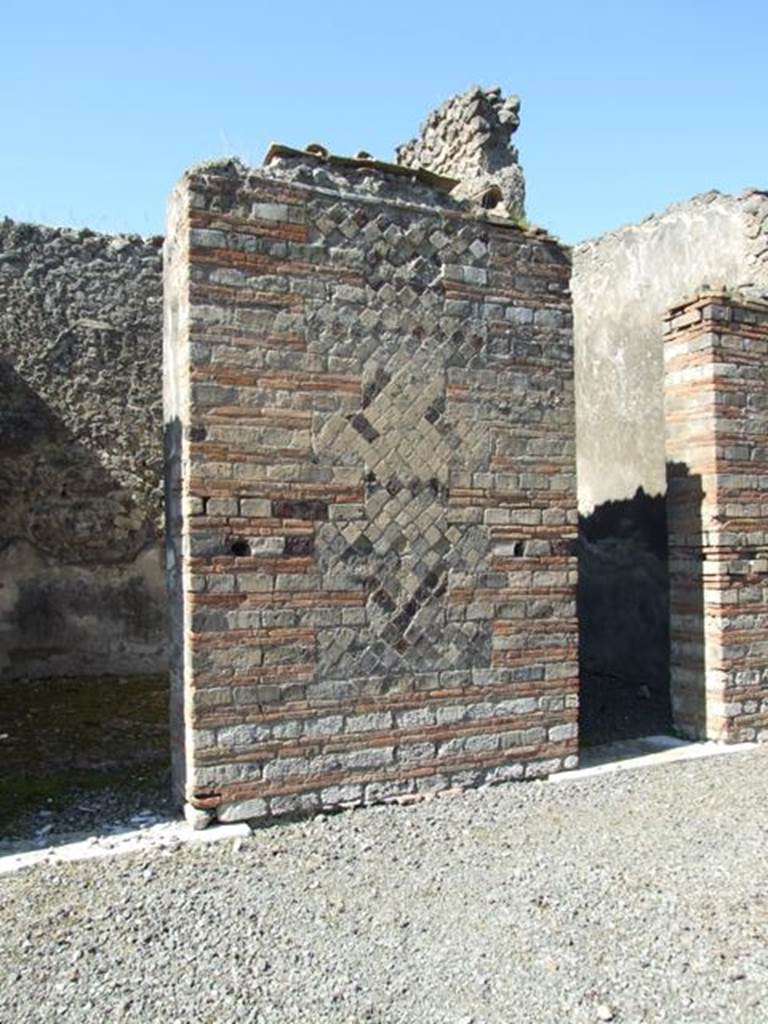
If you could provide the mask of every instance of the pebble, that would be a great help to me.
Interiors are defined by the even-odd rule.
[[[725,1024],[768,1020],[767,924],[759,895],[768,885],[765,840],[768,818],[762,781],[768,772],[768,746],[745,753],[561,783],[514,783],[407,807],[383,806],[328,816],[321,828],[293,821],[258,830],[240,845],[202,844],[96,861],[38,867],[0,880],[0,980],[0,1020],[23,1024],[98,1024],[115,1019],[187,1024],[251,1021],[255,1024],[570,1024],[655,1021]]]

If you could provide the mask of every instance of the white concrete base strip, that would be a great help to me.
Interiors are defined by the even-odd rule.
[[[40,864],[54,866],[77,861],[153,851],[169,851],[188,843],[207,843],[248,838],[252,833],[246,822],[227,824],[217,823],[200,830],[184,820],[171,820],[149,824],[134,830],[89,837],[82,840],[45,848],[24,849],[0,856],[0,877]],[[724,744],[713,742],[690,742],[667,736],[651,736],[588,749],[581,754],[581,768],[549,776],[549,782],[558,784],[616,772],[708,757],[744,752],[756,748],[756,743]]]
[[[81,860],[109,857],[130,853],[170,850],[187,843],[208,843],[231,839],[242,839],[251,836],[251,830],[245,822],[230,824],[214,824],[204,830],[193,829],[187,822],[175,820],[161,822],[136,830],[90,837],[83,840],[43,849],[34,849],[0,856],[0,876],[11,874],[38,864],[54,866]]]
[[[580,756],[581,768],[549,776],[549,782],[560,783],[580,780],[594,776],[703,758],[739,753],[753,749],[758,745],[751,742],[728,744],[711,741],[692,742],[665,735],[657,735],[587,749]]]

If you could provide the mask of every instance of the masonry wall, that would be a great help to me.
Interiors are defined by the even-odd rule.
[[[572,361],[568,255],[557,243],[490,218],[477,218],[431,190],[386,174],[307,167],[286,180],[231,163],[192,170],[180,183],[170,204],[166,308],[169,479],[175,489],[170,531],[176,630],[173,682],[177,715],[176,781],[186,800],[227,820],[367,802],[450,786],[535,776],[576,764],[577,699],[574,559],[569,551],[575,528]]]
[[[157,671],[166,665],[165,597],[160,542],[162,456],[161,321],[161,241],[5,222],[0,223],[0,681],[28,676]]]
[[[751,190],[738,195],[706,194],[673,206],[666,211],[577,246],[573,255],[573,289],[578,450],[579,509],[586,516],[606,501],[632,500],[639,487],[648,495],[663,494],[666,488],[665,458],[663,337],[665,313],[672,305],[703,286],[724,283],[733,288],[768,287],[768,194]]]
[[[724,282],[733,287],[768,288],[768,195],[753,190],[734,196],[710,193],[671,207],[662,213],[575,247],[573,277],[579,501],[581,518],[579,605],[583,735],[589,742],[667,730],[670,726],[668,581],[664,505],[666,492],[663,343],[664,317],[669,306],[707,284]]]
[[[665,398],[669,486],[668,509],[670,548],[671,660],[672,701],[676,727],[686,735],[717,740],[768,740],[768,439],[768,305],[749,301],[738,294],[704,294],[670,311],[665,342],[666,389]]]

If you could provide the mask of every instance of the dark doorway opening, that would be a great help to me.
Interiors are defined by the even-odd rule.
[[[577,596],[580,654],[580,701],[579,724],[581,744],[588,746],[671,732],[669,629],[669,587],[667,557],[666,502],[664,496],[649,496],[640,488],[632,499],[606,502],[581,519],[578,547],[579,577]]]

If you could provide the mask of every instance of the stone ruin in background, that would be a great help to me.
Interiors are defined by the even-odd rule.
[[[262,169],[227,161],[190,169],[171,195],[165,265],[165,345],[168,540],[174,647],[172,658],[174,773],[177,790],[198,820],[253,818],[416,796],[450,787],[544,775],[576,764],[577,694],[574,539],[576,511],[572,332],[568,251],[542,231],[522,229],[523,178],[509,139],[518,122],[519,101],[472,89],[431,116],[420,139],[400,148],[397,163],[333,156],[316,143],[302,151],[273,145]]]

